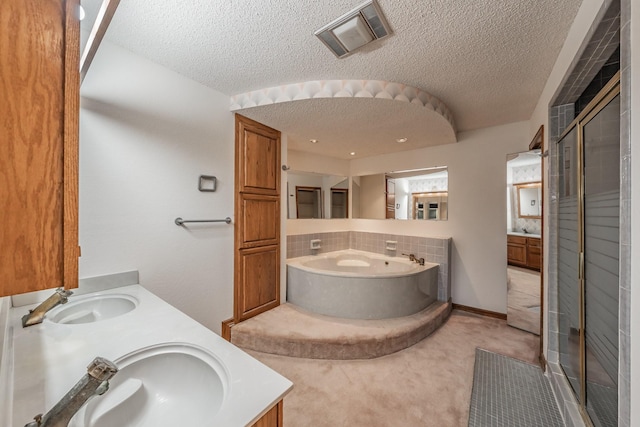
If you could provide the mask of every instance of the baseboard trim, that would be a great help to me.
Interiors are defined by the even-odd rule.
[[[463,305],[454,303],[453,302],[452,307],[455,310],[459,310],[468,312],[484,316],[489,317],[505,320],[507,319],[507,314],[477,308]]]
[[[231,328],[235,325],[234,320],[235,319],[231,318],[226,320],[222,321],[221,332],[221,336],[226,340],[230,342],[231,342]]]

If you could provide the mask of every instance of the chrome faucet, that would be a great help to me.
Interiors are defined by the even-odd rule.
[[[423,258],[418,258],[413,254],[404,254],[404,253],[401,255],[408,256],[410,261],[415,262],[422,266],[424,266],[425,262],[425,259]]]
[[[33,421],[25,425],[25,427],[67,427],[70,420],[75,414],[92,396],[104,394],[108,389],[108,381],[117,373],[118,369],[115,364],[101,357],[96,357],[87,368],[87,373],[73,387],[50,411],[45,414],[40,414],[35,417]]]
[[[46,313],[58,305],[67,303],[68,297],[72,295],[74,292],[62,288],[58,288],[53,295],[52,295],[34,309],[29,311],[30,312],[22,317],[22,326],[26,327],[41,323],[44,318]]]
[[[416,258],[414,254],[406,254],[404,253],[401,255],[408,256],[410,261],[416,261]]]

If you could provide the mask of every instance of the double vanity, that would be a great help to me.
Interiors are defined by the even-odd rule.
[[[22,328],[21,317],[38,304],[11,308],[9,314],[10,356],[7,368],[13,389],[10,418],[0,420],[12,426],[22,426],[33,420],[34,416],[48,411],[62,399],[87,372],[87,366],[98,356],[113,362],[119,370],[109,382],[109,390],[102,395],[92,397],[71,420],[69,427],[148,426],[252,426],[258,422],[265,425],[261,418],[275,408],[292,387],[292,383],[140,286],[131,285],[70,297],[68,302],[49,311],[41,324]]]

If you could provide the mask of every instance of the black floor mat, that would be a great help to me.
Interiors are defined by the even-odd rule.
[[[473,427],[497,426],[544,427],[564,426],[564,424],[548,380],[538,366],[484,350],[476,349],[473,385],[468,426]]]

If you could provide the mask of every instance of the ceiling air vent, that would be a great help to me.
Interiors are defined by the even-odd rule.
[[[378,5],[375,0],[369,0],[353,10],[335,20],[314,33],[338,58],[344,57],[359,48],[377,39],[384,38],[392,33],[387,22]]]

